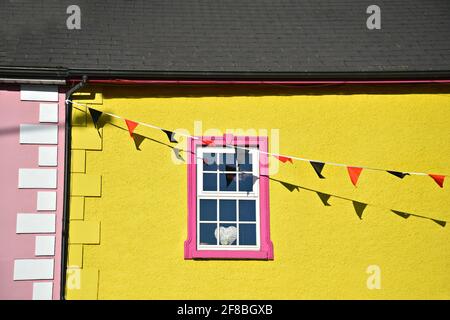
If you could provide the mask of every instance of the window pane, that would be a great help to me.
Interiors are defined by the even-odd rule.
[[[204,173],[203,176],[203,190],[206,191],[217,191],[217,175],[214,173]]]
[[[224,154],[220,154],[220,159],[219,170],[222,171],[236,171],[236,155],[231,153],[222,153]]]
[[[203,156],[203,170],[206,171],[216,171],[218,168],[217,161],[217,157],[216,153],[204,153]]]
[[[254,200],[239,200],[239,221],[256,221],[256,201]]]
[[[252,171],[252,157],[248,150],[238,149],[237,150],[237,160],[239,168],[239,171]]]
[[[220,173],[220,191],[236,191],[236,174],[228,173]]]
[[[200,202],[200,220],[203,221],[216,221],[217,219],[217,202],[218,201],[214,200],[201,199]]]
[[[220,221],[236,221],[236,201],[234,200],[219,200],[219,207]]]
[[[215,231],[217,228],[217,224],[213,223],[200,223],[200,245],[217,245],[217,241],[215,235]]]
[[[236,224],[220,224],[219,232],[220,236],[219,244],[222,245],[236,245],[237,235],[237,229]],[[217,236],[217,231],[216,234]]]
[[[256,245],[256,224],[240,224],[239,227],[239,244],[242,245]]]
[[[256,177],[249,173],[243,173],[239,174],[239,191],[253,192],[253,186],[256,181]]]

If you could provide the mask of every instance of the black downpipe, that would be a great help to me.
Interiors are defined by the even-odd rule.
[[[66,99],[65,104],[66,108],[65,129],[65,145],[64,188],[64,202],[62,226],[62,241],[61,248],[62,252],[61,257],[61,270],[60,293],[60,299],[65,301],[66,274],[68,255],[68,245],[69,223],[70,193],[70,183],[71,161],[71,132],[72,110],[72,103],[69,101],[73,93],[85,86],[87,80],[87,76],[83,76],[82,81],[71,88],[66,92]]]

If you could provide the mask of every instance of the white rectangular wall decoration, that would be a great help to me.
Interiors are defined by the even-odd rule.
[[[37,210],[40,211],[52,211],[56,210],[56,191],[39,191],[41,192],[37,192]]]
[[[57,123],[58,121],[58,104],[56,103],[41,103],[39,109],[39,122],[44,122]]]
[[[54,263],[54,259],[18,259],[14,261],[14,280],[49,280],[53,279]]]
[[[16,230],[16,234],[33,233],[55,233],[56,223],[56,218],[55,214],[27,213],[17,213]]]
[[[58,102],[58,86],[54,85],[21,85],[21,100],[30,101],[47,101]]]
[[[35,245],[35,255],[38,256],[53,256],[55,253],[55,236],[36,236]]]
[[[54,189],[57,187],[57,169],[31,169],[19,168],[18,188],[33,188]]]
[[[35,300],[52,300],[53,292],[53,283],[51,282],[34,282],[33,285],[33,294],[32,299]]]
[[[39,158],[38,162],[39,166],[57,166],[57,147],[55,146],[43,146],[39,147]]]
[[[51,124],[20,124],[20,144],[58,144],[58,126]]]

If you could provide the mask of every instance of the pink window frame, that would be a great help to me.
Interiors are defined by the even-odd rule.
[[[209,136],[197,137],[197,139],[189,138],[188,143],[188,151],[189,159],[187,167],[188,181],[188,228],[187,239],[184,244],[184,259],[249,259],[274,260],[273,245],[270,236],[270,223],[269,190],[268,157],[266,153],[268,149],[268,142],[267,137],[234,136],[226,133],[223,137],[217,136]],[[260,250],[197,250],[197,243],[197,163],[196,150],[198,146],[202,145],[206,146],[205,141],[213,141],[213,146],[235,145],[236,146],[258,146],[261,152],[259,157],[260,167],[260,175],[258,180],[259,186],[260,216]]]

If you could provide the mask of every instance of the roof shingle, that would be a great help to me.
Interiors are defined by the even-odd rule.
[[[0,2],[0,18],[1,24],[0,67],[62,68],[82,70],[140,71],[220,73],[220,72],[307,73],[334,72],[378,72],[450,71],[450,0],[376,0],[381,9],[381,30],[367,30],[366,25],[366,8],[374,1],[358,0],[250,0],[146,0],[114,0],[96,1],[78,0],[82,15],[81,30],[67,30],[66,25],[66,9],[74,1],[60,0],[12,0]]]

